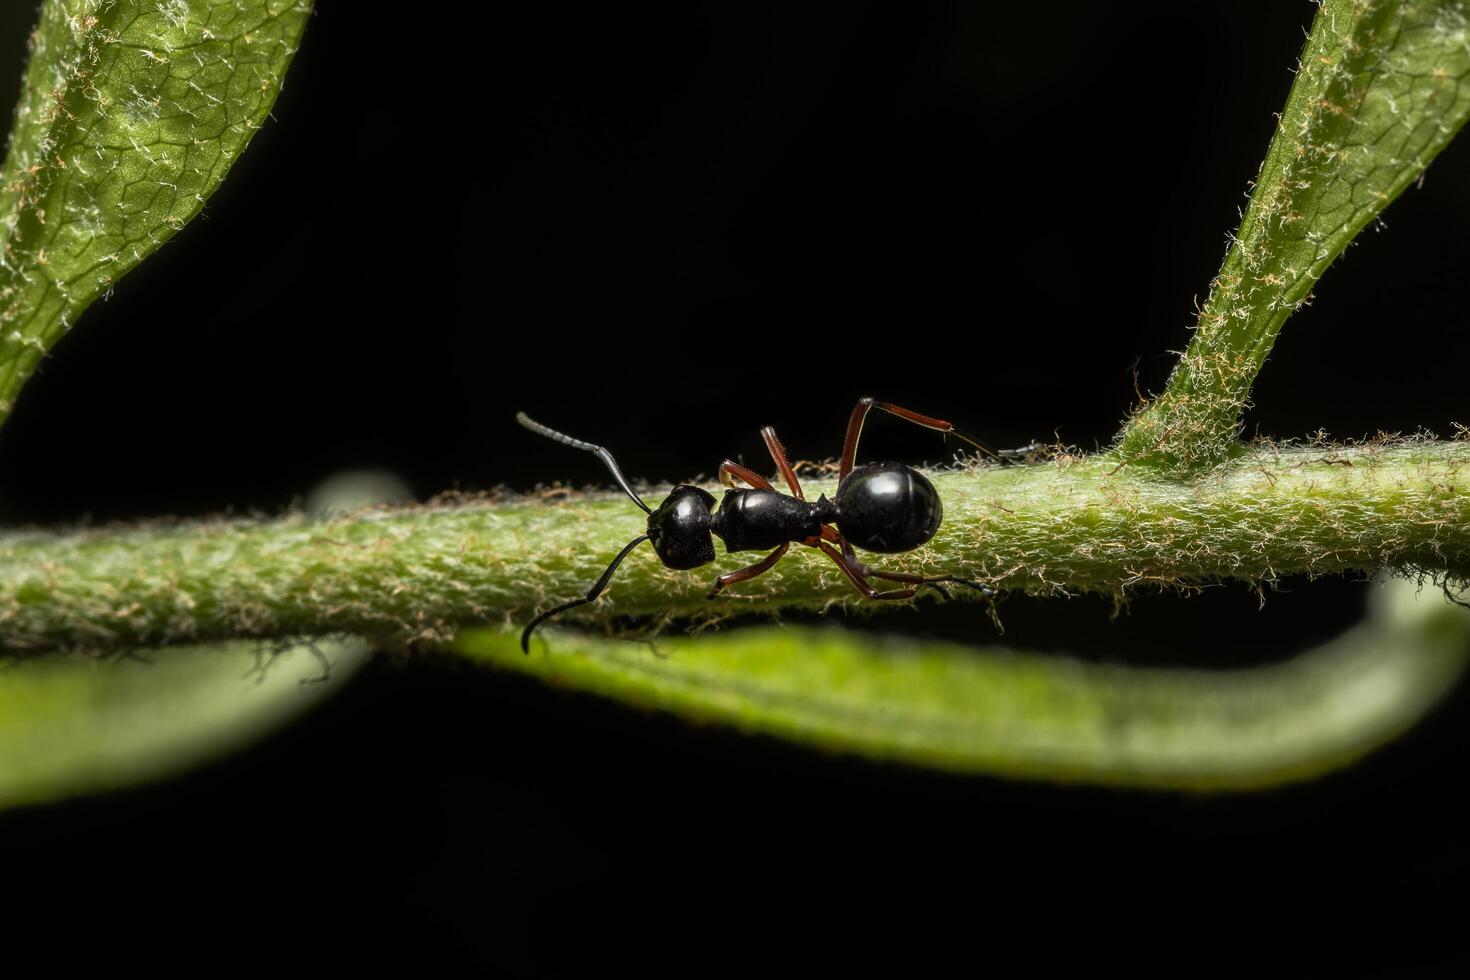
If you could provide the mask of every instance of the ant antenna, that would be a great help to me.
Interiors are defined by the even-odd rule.
[[[529,655],[529,644],[533,631],[543,622],[563,612],[581,605],[593,602],[606,587],[616,569],[632,550],[649,539],[649,535],[643,534],[629,542],[613,560],[596,583],[583,598],[568,601],[539,614],[526,626],[521,637],[522,652]],[[523,425],[530,421],[522,416]]]
[[[594,453],[606,466],[621,488],[645,513],[652,514],[652,510],[633,490],[621,472],[610,452],[603,447],[573,438],[536,422],[523,412],[517,412],[516,419],[522,426],[536,433],[569,446]],[[598,592],[605,584],[606,575],[603,582],[599,583]],[[535,621],[538,622],[548,614],[544,614]],[[577,605],[583,600],[570,604]],[[530,627],[525,635],[529,636]]]

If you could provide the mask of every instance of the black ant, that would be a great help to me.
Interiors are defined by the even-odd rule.
[[[873,601],[910,599],[925,584],[945,593],[941,583],[961,584],[993,596],[988,586],[952,576],[925,576],[875,570],[858,559],[854,548],[886,555],[910,551],[927,543],[939,529],[944,511],[936,489],[922,473],[902,463],[876,463],[854,468],[857,446],[866,416],[873,407],[924,427],[954,435],[996,457],[1009,457],[1025,451],[997,453],[947,421],[931,418],[889,403],[863,397],[850,417],[840,464],[835,500],[822,495],[815,503],[806,501],[795,473],[772,426],[763,427],[761,435],[791,494],[780,493],[761,475],[728,459],[718,468],[721,481],[730,487],[715,511],[716,497],[700,487],[678,484],[654,511],[630,487],[608,449],[561,434],[518,412],[517,421],[531,431],[598,456],[627,495],[649,515],[646,532],[626,544],[584,598],[572,600],[540,613],[525,627],[520,642],[526,654],[535,627],[559,613],[596,600],[620,564],[639,544],[650,540],[659,559],[669,569],[690,570],[716,560],[712,535],[722,538],[727,552],[775,549],[758,563],[718,576],[708,596],[713,599],[731,584],[752,579],[770,570],[795,542],[818,549],[833,560],[857,590]],[[903,583],[908,587],[880,591],[868,582],[873,578]]]

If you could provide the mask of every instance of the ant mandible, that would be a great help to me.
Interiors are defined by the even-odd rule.
[[[859,560],[854,548],[881,554],[905,553],[928,543],[940,526],[943,510],[936,488],[921,472],[901,463],[876,463],[853,468],[859,439],[868,412],[875,408],[929,429],[956,436],[993,456],[1005,457],[951,424],[886,402],[863,397],[854,408],[847,428],[834,498],[808,502],[773,427],[764,427],[760,434],[791,494],[780,493],[761,475],[727,458],[719,468],[720,481],[729,487],[720,503],[705,489],[687,484],[676,485],[656,511],[648,506],[629,485],[608,449],[554,431],[519,412],[516,420],[527,429],[564,444],[597,454],[624,492],[649,516],[646,532],[627,543],[584,597],[560,604],[537,615],[524,629],[520,642],[524,653],[537,626],[562,612],[594,601],[602,593],[620,563],[641,543],[650,540],[659,559],[668,569],[687,570],[709,564],[716,556],[712,535],[721,538],[728,553],[774,549],[758,563],[718,576],[708,596],[714,598],[730,585],[752,579],[772,569],[794,542],[818,549],[835,562],[857,590],[871,600],[907,600],[926,584],[943,592],[942,582],[969,586],[988,596],[994,593],[988,586],[953,576],[926,576],[876,570]],[[906,587],[879,591],[869,579],[904,583]]]

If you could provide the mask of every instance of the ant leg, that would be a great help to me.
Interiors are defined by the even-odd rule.
[[[790,546],[787,542],[781,545],[765,558],[759,562],[736,571],[720,575],[708,595],[710,599],[716,598],[727,586],[754,578],[770,570],[786,553]]]
[[[811,537],[804,539],[801,543],[805,546],[813,548],[817,548],[820,542],[825,541],[835,543],[843,543],[843,540],[836,530],[829,526],[824,526],[821,531],[820,535]]]
[[[879,591],[869,584],[861,571],[848,563],[841,553],[826,543],[821,541],[817,546],[840,567],[857,590],[871,600],[900,600],[914,597],[918,586],[902,589]]]
[[[948,591],[943,588],[943,584],[963,585],[976,590],[986,597],[995,596],[995,590],[981,583],[956,576],[925,576],[876,570],[865,566],[865,572],[869,577],[914,584],[917,588],[929,584],[948,599]]]
[[[1026,461],[1034,455],[1043,451],[1045,447],[1034,440],[1024,446],[1012,449],[1001,449],[995,451],[995,455],[1005,461]]]
[[[773,427],[767,426],[762,428],[761,434],[771,455],[784,479],[797,499],[804,501],[804,496],[794,471],[787,458],[786,453],[777,436]]]
[[[965,585],[978,591],[988,597],[995,596],[995,590],[981,583],[956,576],[925,576],[908,573],[891,572],[875,569],[860,560],[852,546],[846,539],[838,535],[845,560],[866,578],[877,578],[892,581],[912,584],[919,588],[929,584],[948,599],[948,592],[941,583]]]
[[[863,397],[858,402],[851,415],[845,439],[839,472],[839,483],[850,473],[854,466],[857,447],[865,419],[871,409],[876,408],[924,427],[956,436],[992,456],[1000,457],[992,448],[945,420],[928,417],[893,404]]]
[[[774,491],[773,487],[768,480],[751,470],[732,461],[727,459],[721,465],[719,469],[719,478],[722,483],[733,488],[737,487],[735,480],[739,480],[754,488]]]

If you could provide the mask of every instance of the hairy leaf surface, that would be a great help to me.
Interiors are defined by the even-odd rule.
[[[309,0],[47,0],[41,9],[0,182],[0,424],[8,416],[17,393],[45,353],[96,298],[199,213],[273,105],[311,7]]]

